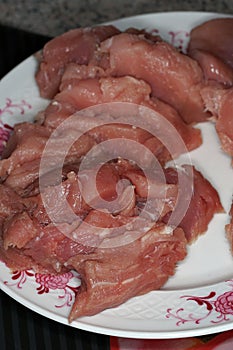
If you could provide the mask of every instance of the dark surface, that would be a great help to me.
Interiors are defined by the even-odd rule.
[[[0,79],[13,68],[23,60],[43,47],[43,46],[50,38],[18,30],[17,29],[0,25]]]
[[[0,350],[93,350],[106,350],[110,348],[109,343],[109,337],[79,330],[56,322],[48,319],[28,309],[11,298],[0,290]],[[43,46],[49,39],[48,37],[40,36],[0,25],[0,79],[14,67],[23,60],[43,47]]]
[[[109,337],[79,330],[75,328],[64,325],[46,318],[28,309],[11,298],[1,291],[0,294],[0,349],[3,350],[81,350],[105,350],[109,349]]]

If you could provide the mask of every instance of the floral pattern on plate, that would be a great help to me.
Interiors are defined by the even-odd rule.
[[[75,271],[70,271],[66,273],[59,275],[46,274],[36,273],[30,270],[25,270],[23,271],[15,271],[13,272],[10,280],[5,280],[4,284],[10,287],[21,289],[28,283],[33,287],[34,293],[41,295],[47,293],[51,293],[56,292],[55,300],[58,299],[63,303],[54,304],[56,308],[61,308],[66,306],[71,307],[80,287],[80,283],[79,276]]]
[[[32,108],[31,104],[30,104],[24,100],[22,100],[18,103],[14,103],[12,99],[10,98],[6,98],[5,105],[1,108],[0,109],[0,156],[2,152],[13,128],[9,125],[5,123],[2,122],[1,118],[6,115],[12,116],[12,117],[18,114],[24,115],[26,110]]]
[[[210,291],[208,295],[203,296],[185,295],[179,297],[186,300],[183,307],[181,307],[174,311],[170,307],[167,311],[166,318],[173,318],[177,320],[176,325],[181,326],[186,323],[190,323],[199,324],[204,320],[208,318],[210,323],[216,324],[224,321],[228,321],[233,318],[233,279],[227,283],[231,289],[231,290],[223,292],[217,296],[217,293],[213,290]],[[195,302],[198,306],[194,312],[187,311],[185,307],[186,303],[191,301]],[[200,307],[201,309],[201,315],[200,312]]]

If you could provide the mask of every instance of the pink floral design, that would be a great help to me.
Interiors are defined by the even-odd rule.
[[[35,281],[41,285],[37,288],[38,294],[50,293],[50,290],[59,290],[63,293],[57,297],[60,299],[62,299],[65,301],[60,305],[54,305],[58,308],[60,308],[64,306],[71,306],[73,299],[76,295],[79,289],[80,284],[76,282],[77,276],[72,271],[60,275],[43,274],[37,273],[35,275]],[[75,285],[73,287],[72,285],[75,281]]]
[[[171,31],[167,33],[170,35],[170,42],[173,46],[177,48],[181,51],[184,52],[186,51],[185,44],[186,41],[190,34],[186,31],[182,30],[178,31],[175,32]]]
[[[182,296],[182,298],[187,298],[187,300],[192,300],[196,302],[199,306],[205,305],[207,310],[211,311],[213,308],[212,302],[209,300],[212,298],[216,295],[216,292],[213,291],[209,293],[209,295],[201,297],[191,296]]]
[[[0,117],[6,114],[11,115],[12,115],[17,112],[21,114],[22,116],[26,111],[27,109],[31,109],[32,107],[29,103],[24,100],[22,100],[18,103],[14,103],[10,98],[7,98],[6,101],[4,108],[0,108]],[[2,152],[10,135],[10,132],[13,128],[7,124],[4,124],[0,119],[0,156]]]
[[[0,116],[7,113],[8,114],[13,115],[15,112],[16,111],[20,113],[21,115],[24,114],[26,109],[31,109],[32,107],[29,103],[24,100],[22,100],[18,103],[14,103],[10,98],[6,98],[6,102],[4,107],[2,108],[0,108]]]
[[[22,289],[24,284],[25,285],[28,281],[31,285],[31,280],[32,276],[34,281],[40,285],[36,289],[38,295],[41,295],[45,293],[49,293],[53,291],[59,292],[58,299],[64,301],[58,305],[55,305],[56,308],[61,308],[65,306],[69,307],[73,304],[74,299],[78,292],[80,287],[80,282],[78,273],[72,271],[59,275],[46,274],[36,273],[30,270],[25,270],[23,271],[16,271],[12,273],[11,280],[15,282],[4,281],[4,285],[13,286],[17,288]]]
[[[182,30],[178,30],[180,31],[169,31],[168,33],[169,37],[168,41],[175,47],[179,50],[185,53],[186,51],[186,47],[187,39],[188,39],[190,35],[189,32]],[[158,29],[152,29],[150,32],[150,34],[155,35],[161,35],[161,37],[163,36]]]
[[[222,294],[218,297],[214,303],[214,308],[215,306],[216,311],[222,314],[229,314],[233,315],[233,291],[229,291]]]
[[[206,296],[192,296],[184,295],[179,298],[184,298],[188,301],[193,301],[197,303],[201,308],[205,307],[205,311],[200,315],[202,316],[198,316],[198,308],[197,310],[197,314],[187,312],[184,308],[180,308],[174,311],[170,307],[167,311],[166,318],[174,318],[177,320],[175,325],[179,326],[188,322],[193,322],[197,325],[205,319],[210,318],[210,323],[216,324],[225,321],[229,321],[230,317],[232,317],[233,313],[233,290],[232,290],[220,294],[216,299],[212,299],[216,296],[216,292],[212,291]],[[230,286],[233,289],[232,280]]]
[[[38,294],[48,293],[50,289],[54,290],[59,289],[64,289],[68,283],[69,281],[73,276],[72,272],[70,272],[60,275],[43,274],[37,273],[35,275],[35,281],[40,284],[40,287],[37,288],[38,292]]]
[[[13,271],[11,279],[16,282],[12,283],[9,283],[9,281],[5,281],[4,284],[11,286],[15,286],[20,289],[22,289],[23,283],[24,285],[28,278],[29,277],[33,277],[34,275],[35,274],[31,271],[30,270],[26,270],[22,271]]]

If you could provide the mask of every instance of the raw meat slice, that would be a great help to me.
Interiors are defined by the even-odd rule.
[[[53,39],[46,44],[43,49],[41,61],[38,71],[36,75],[36,80],[42,97],[47,98],[53,98],[56,93],[58,92],[60,81],[66,65],[71,62],[76,62],[80,64],[87,64],[92,57],[96,49],[101,41],[118,33],[120,31],[114,27],[110,25],[108,26],[101,26],[93,28],[88,28],[82,29],[82,28],[71,30]]]
[[[25,123],[16,124],[13,132],[2,155],[2,159],[3,158],[0,162],[0,182],[4,181],[8,175],[12,173],[13,170],[19,167],[24,163],[40,158],[40,157],[51,132],[44,127],[40,125],[24,122]]]
[[[107,75],[114,76],[121,76],[130,75],[136,78],[146,80],[151,86],[153,95],[168,103],[176,109],[187,123],[191,123],[206,120],[208,116],[203,109],[203,105],[200,94],[200,87],[203,81],[203,74],[197,62],[189,57],[179,52],[171,45],[165,42],[154,42],[137,35],[122,33],[102,42],[98,51],[90,65],[99,66],[105,70]]]
[[[233,156],[233,119],[232,115],[233,105],[233,88],[225,89],[221,87],[215,86],[207,86],[209,87],[203,88],[202,93],[203,99],[205,103],[206,108],[216,117],[216,130],[220,139],[223,150],[231,156]]]
[[[125,240],[142,234],[150,229],[158,218],[154,215],[137,217],[141,208],[137,207],[137,203],[144,201],[147,195],[146,184],[139,181],[143,176],[138,179],[139,172],[136,166],[125,160],[119,160],[103,165],[98,169],[93,168],[79,171],[77,176],[74,171],[69,172],[61,185],[48,185],[38,195],[26,198],[22,198],[5,185],[1,185],[0,189],[2,193],[1,212],[2,258],[11,268],[11,258],[8,262],[8,252],[12,255],[12,246],[21,257],[23,249],[24,254],[32,258],[28,263],[33,262],[31,267],[36,266],[57,273],[67,268],[64,264],[73,253],[78,254],[83,251],[87,252],[100,244],[107,237],[115,236],[120,232]],[[159,212],[160,206],[166,206],[171,211],[170,203],[176,201],[176,185],[167,185],[157,181],[157,174],[153,180],[154,187],[150,196],[155,200],[153,210]],[[91,176],[95,175],[93,183]],[[118,230],[111,231],[112,227]],[[151,181],[147,178],[149,186]],[[63,254],[61,247],[65,248]],[[96,210],[92,209],[93,203]],[[133,177],[133,171],[137,174]]]
[[[197,60],[201,67],[207,80],[215,80],[226,86],[233,86],[233,52],[232,45],[233,41],[232,37],[233,27],[233,18],[218,18],[207,21],[191,30],[190,40],[187,52],[193,58]]]
[[[176,129],[179,135],[180,135],[184,142],[187,148],[187,151],[192,151],[192,150],[197,148],[198,147],[202,144],[202,138],[201,133],[199,129],[185,123],[183,121],[180,116],[176,111],[174,108],[158,99],[154,98],[152,98],[151,103],[147,106],[153,109],[167,119]],[[179,154],[174,153],[172,157],[177,157]],[[168,129],[167,132],[169,131]]]
[[[222,84],[227,87],[229,87],[233,85],[233,69],[227,65],[219,58],[210,53],[203,50],[197,49],[195,49],[190,52],[189,51],[189,56],[196,60],[199,64],[201,67],[206,81],[217,81],[217,82]]]
[[[25,255],[23,251],[16,248],[11,247],[6,250],[4,249],[3,244],[2,238],[0,238],[0,260],[4,262],[6,265],[12,272],[17,271],[22,271],[32,269],[35,271],[47,273],[49,272],[53,272],[44,268],[35,263],[35,261],[30,257]]]
[[[31,258],[25,256],[23,252],[16,248],[8,247],[10,248],[6,249],[7,244],[3,239],[3,233],[4,227],[6,220],[10,221],[17,213],[22,212],[25,208],[24,204],[21,198],[10,188],[4,185],[0,185],[0,199],[1,197],[0,206],[0,260],[5,262],[9,268],[13,271],[18,270],[23,270],[28,269],[32,267],[36,267]]]
[[[35,237],[38,236],[38,229],[33,223],[31,219],[26,211],[24,211],[16,214],[12,217],[7,219],[4,223],[3,229],[3,233],[4,249],[7,249],[6,250],[10,247],[16,247],[20,249],[24,247],[27,243]]]
[[[106,212],[91,210],[83,221],[77,217],[72,223],[66,222],[59,222],[62,218],[59,214],[59,207],[52,205],[55,212],[57,221],[50,221],[44,208],[40,202],[40,198],[38,198],[38,204],[35,199],[26,200],[27,210],[12,214],[10,218],[5,220],[3,228],[3,240],[0,255],[3,261],[7,264],[9,268],[15,268],[18,261],[12,262],[11,257],[15,250],[15,255],[19,254],[19,259],[24,255],[31,258],[27,260],[25,257],[27,264],[32,263],[26,268],[33,268],[36,266],[37,271],[49,271],[55,273],[60,273],[68,269],[68,265],[67,260],[72,257],[83,253],[86,254],[93,251],[106,237],[119,235],[119,229],[122,234],[124,240],[135,239],[136,235],[140,236],[147,231],[153,226],[152,222],[142,218],[138,220],[133,224],[131,217],[119,214],[114,216]],[[75,210],[74,198],[70,198],[75,193],[74,189],[70,189],[67,198],[69,204],[73,204],[73,209]],[[58,198],[50,198],[50,202],[54,201]],[[51,196],[55,191],[50,191]],[[69,220],[68,215],[65,220]],[[97,227],[100,223],[101,228]],[[19,268],[21,267],[21,263],[19,263]],[[37,203],[37,207],[33,208]]]
[[[140,237],[154,226],[154,221],[143,217],[126,215],[122,213],[117,214],[106,211],[92,209],[88,214],[81,224],[71,232],[71,236],[74,240],[87,247],[92,247],[97,249],[101,247],[107,249],[110,247],[116,247],[130,243]]]
[[[141,217],[148,217],[154,220],[154,221],[161,220],[161,218],[175,208],[178,192],[178,186],[175,184],[166,184],[166,179],[162,179],[160,175],[155,172],[149,176],[147,176],[139,169],[129,169],[123,173],[123,176],[130,180],[135,188],[135,192],[138,197],[137,200],[137,206],[140,213]]]
[[[96,249],[93,253],[86,255],[79,255],[74,257],[69,260],[69,264],[75,269],[79,271],[82,282],[80,290],[73,305],[69,318],[70,322],[81,316],[90,316],[109,308],[115,307],[125,302],[132,297],[144,294],[150,291],[158,289],[167,281],[168,277],[174,274],[177,262],[185,258],[186,254],[186,241],[182,229],[169,230],[166,226],[160,224],[155,226],[140,238],[129,244],[114,248]]]
[[[66,88],[58,94],[45,111],[44,116],[44,125],[49,128],[55,128],[70,116],[71,111],[78,110],[95,105],[111,102],[129,102],[147,107],[159,113],[171,123],[171,133],[174,126],[184,142],[189,151],[199,146],[202,142],[200,130],[187,125],[183,121],[176,111],[170,106],[156,98],[151,99],[150,95],[151,89],[149,85],[143,81],[129,76],[115,78],[111,77],[97,79],[97,78],[81,80],[75,80]],[[136,140],[146,145],[158,158],[163,163],[170,159],[169,153],[164,145],[153,137],[148,138],[149,134],[145,133],[148,136],[142,141]],[[94,131],[88,133],[93,136],[98,143],[97,139],[102,140],[115,137],[122,137],[124,133],[123,125],[119,125],[119,130],[120,134],[117,134],[117,126],[113,124],[113,130],[110,126],[104,125]],[[167,127],[165,131],[164,129],[157,127],[163,139],[169,131]],[[132,135],[137,131],[128,129]],[[176,158],[179,154],[174,153],[172,156]],[[76,126],[79,126],[80,116]],[[127,132],[127,138],[132,139]],[[111,132],[112,137],[106,136]],[[84,120],[88,121],[88,117],[84,117]],[[178,134],[172,136],[178,138]],[[102,135],[100,138],[98,133]]]
[[[70,268],[66,267],[66,261],[73,256],[81,254],[86,254],[94,249],[92,247],[84,246],[65,235],[61,231],[55,224],[50,224],[42,229],[41,227],[42,234],[31,240],[24,248],[24,252],[25,256],[31,257],[34,261],[36,263],[44,269],[48,270],[55,274],[70,270]]]
[[[9,156],[7,158],[0,160],[0,182],[4,182],[18,193],[23,196],[29,195],[37,192],[38,185],[36,189],[33,184],[37,183],[39,178],[49,172],[52,176],[52,171],[61,165],[65,168],[71,164],[79,163],[82,156],[86,154],[96,143],[94,139],[88,135],[82,134],[77,130],[70,129],[64,130],[58,134],[51,135],[50,131],[42,125],[34,124],[25,122],[21,124],[16,125],[5,151],[4,157]],[[42,166],[41,159],[46,145],[50,139],[50,148],[47,147]],[[70,140],[72,136],[74,140],[73,144]],[[67,154],[63,154],[65,149],[67,149]],[[62,160],[64,155],[64,163]]]
[[[69,233],[73,231],[80,223],[81,219],[76,221],[71,224],[62,222],[60,226],[56,222],[52,223],[48,217],[47,213],[41,202],[41,198],[40,197],[28,199],[21,201],[21,207],[17,210],[12,209],[7,218],[2,222],[0,244],[0,257],[7,265],[10,269],[32,268],[39,272],[49,271],[51,273],[60,273],[67,270],[64,264],[68,258],[81,252],[88,252],[93,249],[92,247],[84,246],[70,238]],[[75,191],[74,188],[76,184],[71,184],[72,188],[66,183],[65,189],[69,188],[67,195],[67,199],[72,208],[78,212],[79,206],[76,198],[71,198]],[[8,199],[9,204],[5,201],[3,204],[6,212],[11,199]],[[59,213],[59,208],[52,206],[58,215]],[[53,195],[53,191],[51,191],[50,195]],[[85,210],[82,207],[82,212]]]
[[[4,219],[8,217],[13,213],[13,214],[19,211],[23,210],[24,206],[21,197],[16,194],[12,189],[7,186],[0,184],[0,199],[1,197],[0,206],[0,220]],[[0,224],[1,226],[1,221]]]
[[[2,203],[2,232],[0,242],[0,257],[11,268],[31,268],[40,272],[61,273],[73,268],[80,273],[82,284],[78,295],[73,306],[69,319],[71,321],[78,317],[95,314],[107,308],[114,307],[135,296],[160,288],[175,271],[177,262],[185,258],[187,241],[191,242],[206,229],[215,212],[221,212],[222,208],[217,193],[210,184],[201,174],[194,169],[194,191],[190,205],[184,218],[176,229],[168,224],[170,212],[176,209],[178,176],[177,171],[171,168],[165,169],[166,180],[165,184],[161,184],[158,179],[160,174],[155,173],[152,182],[133,164],[126,160],[119,160],[102,165],[97,173],[96,180],[96,185],[100,198],[110,202],[116,199],[116,194],[120,198],[118,185],[120,179],[127,179],[130,183],[124,182],[122,186],[123,193],[126,188],[135,189],[135,197],[131,200],[128,195],[122,197],[125,202],[124,211],[112,213],[107,210],[93,196],[94,191],[88,174],[96,173],[96,169],[91,168],[77,175],[73,172],[67,173],[67,179],[63,181],[61,192],[57,192],[56,186],[50,186],[37,196],[23,199],[18,196],[4,184],[0,188],[6,199]],[[153,183],[151,198],[158,200],[152,203],[160,209],[160,204],[164,200],[166,208],[157,219],[154,215],[140,215],[146,198],[149,192],[147,187]],[[75,216],[69,217],[64,208],[62,199],[59,193],[65,197]],[[89,201],[98,205],[101,210],[91,209]],[[16,201],[17,206],[11,210],[11,197]],[[45,208],[42,199],[42,195],[49,200]],[[83,192],[88,200],[86,204],[83,200]],[[189,166],[184,166],[186,172]],[[52,212],[54,218],[49,217]],[[105,298],[101,298],[104,292]]]
[[[80,80],[95,79],[103,78],[107,78],[107,75],[104,69],[98,66],[90,65],[80,65],[76,63],[71,63],[67,65],[63,75],[62,74],[61,83],[59,87],[59,92],[68,89],[77,84]]]
[[[216,123],[216,130],[219,136],[223,150],[231,156],[233,156],[233,119],[232,115],[233,107],[233,89],[230,89],[222,100],[220,106],[218,113],[218,117]]]
[[[81,218],[80,220],[86,215],[89,210],[89,206],[85,202],[82,197],[77,175],[74,171],[70,171],[67,175],[67,178],[60,184],[54,185],[49,185],[42,190],[38,195],[30,197],[25,199],[25,204],[26,202],[31,217],[36,219],[39,223],[43,225],[47,225],[52,222],[59,223],[71,223],[70,214],[70,210],[72,210],[74,214]],[[64,200],[66,201],[64,206]],[[68,205],[68,208],[65,206]]]
[[[149,85],[143,81],[128,76],[120,78],[114,78],[110,77],[104,78],[92,78],[88,77],[89,78],[80,80],[78,79],[73,79],[73,84],[69,83],[69,85],[56,95],[54,99],[46,109],[44,113],[44,125],[49,128],[55,128],[65,119],[75,112],[94,105],[110,102],[129,102],[139,104],[150,98],[151,89]]]
[[[226,233],[228,241],[229,241],[231,253],[233,254],[233,202],[229,213],[230,217],[230,221],[229,224],[226,225]]]
[[[215,213],[220,213],[224,211],[220,201],[219,195],[215,189],[207,179],[205,179],[203,175],[193,167],[192,169],[193,173],[193,191],[190,203],[184,216],[178,226],[183,229],[187,240],[190,243],[194,242],[197,238],[207,230],[209,223],[213,217]],[[174,168],[167,168],[165,171],[167,182],[171,184],[177,184],[181,187],[186,185],[184,183],[178,184],[178,173],[179,169],[177,170]],[[181,171],[190,170],[190,165],[183,165]],[[169,214],[162,219],[166,222],[169,222]],[[181,196],[181,202],[183,199]]]

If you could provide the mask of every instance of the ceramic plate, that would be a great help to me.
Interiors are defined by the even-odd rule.
[[[198,126],[202,130],[204,142],[202,146],[191,153],[192,160],[197,169],[201,170],[218,191],[226,213],[215,215],[209,226],[208,232],[198,239],[196,243],[189,247],[188,256],[184,261],[180,263],[176,273],[161,290],[152,292],[146,295],[134,298],[117,308],[107,310],[95,316],[81,318],[71,324],[71,326],[81,329],[104,334],[137,338],[170,338],[194,336],[227,330],[233,328],[233,261],[225,235],[224,228],[229,219],[227,213],[230,207],[233,190],[232,171],[230,164],[230,158],[222,152],[214,127],[211,123],[204,123]],[[4,264],[0,262],[0,282],[2,290],[19,302],[31,309],[47,317],[67,325],[67,317],[79,285],[77,275],[73,272],[57,277],[35,273],[31,271],[15,272],[11,274]],[[23,62],[0,81],[0,149],[11,128],[16,123],[25,120],[32,120],[36,113],[47,105],[48,101],[41,99],[34,79],[34,75],[37,68],[37,59],[32,56]],[[129,27],[145,28],[149,31],[156,32],[177,47],[185,51],[191,28],[211,18],[222,16],[217,14],[189,12],[175,12],[169,13],[150,14],[121,19],[112,23],[122,30]]]

